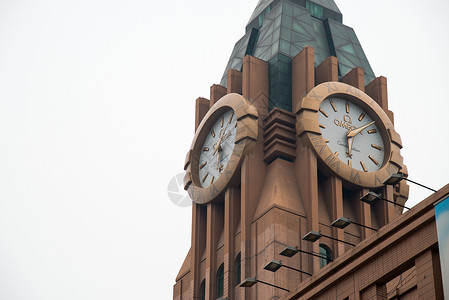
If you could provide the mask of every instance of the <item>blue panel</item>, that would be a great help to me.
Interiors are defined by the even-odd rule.
[[[449,196],[435,206],[435,214],[437,229],[438,242],[438,246],[440,254],[440,261],[442,274],[443,286],[443,292],[446,299],[449,299],[449,241]]]

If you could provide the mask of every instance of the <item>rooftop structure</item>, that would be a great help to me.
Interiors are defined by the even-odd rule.
[[[340,78],[346,74],[355,67],[363,67],[365,74],[365,84],[371,82],[375,77],[374,73],[358,39],[353,29],[343,24],[342,14],[333,0],[260,0],[247,25],[245,35],[236,43],[221,80],[221,85],[227,86],[227,71],[231,69],[242,70],[243,56],[250,55],[268,62],[269,66],[270,95],[269,108],[279,107],[288,111],[292,111],[291,102],[291,88],[292,84],[291,59],[307,46],[315,48],[315,67],[322,63],[329,55],[338,58],[338,73]]]

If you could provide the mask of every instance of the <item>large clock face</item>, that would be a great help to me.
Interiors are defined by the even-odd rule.
[[[378,127],[376,123],[367,112],[353,102],[337,97],[331,97],[322,101],[319,109],[318,120],[320,129],[324,140],[327,145],[340,160],[352,168],[364,172],[373,172],[377,171],[384,165],[385,157],[385,149],[383,140]]]
[[[305,139],[304,141],[311,147],[321,162],[320,167],[327,176],[339,176],[348,187],[354,186],[370,188],[384,187],[383,182],[392,174],[403,168],[403,159],[400,153],[402,143],[399,135],[395,130],[392,122],[384,110],[376,101],[359,89],[340,82],[326,82],[315,87],[299,102],[296,108],[297,120],[296,127],[298,136]]]
[[[201,186],[205,188],[214,183],[221,175],[226,168],[234,149],[237,126],[237,120],[233,109],[229,109],[220,116],[211,127],[204,141],[201,151],[198,168],[199,170],[199,178]]]
[[[215,103],[204,116],[198,127],[190,149],[187,154],[184,166],[186,173],[184,180],[184,187],[193,201],[198,204],[203,204],[222,199],[227,188],[239,185],[239,169],[245,157],[254,151],[255,146],[258,136],[258,109],[242,96],[235,93],[231,93],[224,96]]]

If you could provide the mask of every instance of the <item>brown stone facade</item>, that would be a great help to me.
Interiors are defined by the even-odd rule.
[[[449,193],[449,184],[427,198],[395,220],[384,226],[376,233],[367,238],[323,268],[313,276],[302,282],[291,293],[287,293],[278,299],[377,299],[444,299],[438,247],[434,206],[440,199],[446,198]]]
[[[228,88],[212,85],[210,99],[199,98],[196,102],[196,129],[211,106],[228,93],[239,93],[257,107],[259,127],[256,145],[252,154],[246,156],[241,165],[237,182],[232,184],[212,202],[202,205],[194,203],[192,209],[192,234],[191,247],[176,279],[173,300],[201,299],[323,299],[443,299],[433,203],[449,193],[448,185],[404,214],[398,206],[381,201],[372,206],[358,200],[370,190],[349,184],[326,170],[315,153],[295,129],[297,114],[276,108],[268,112],[269,97],[268,63],[251,56],[245,56],[242,71],[230,70],[227,75]],[[297,107],[301,99],[319,83],[339,81],[336,57],[330,57],[315,69],[313,48],[307,47],[292,59],[292,108]],[[388,108],[386,77],[379,77],[364,87],[363,69],[357,67],[339,80],[367,93],[380,105],[393,123],[393,114]],[[403,205],[408,197],[408,186],[402,182],[399,186],[385,186],[376,190],[386,199]],[[290,258],[278,255],[288,245],[311,253],[320,254],[320,245],[330,250],[333,261],[322,267],[320,258],[306,253],[299,253]],[[311,230],[357,245],[356,247],[323,237],[313,244],[301,238]],[[378,230],[352,225],[342,230],[329,225],[338,217],[348,217],[355,222]],[[281,260],[284,265],[312,274],[312,276],[283,267],[275,273],[262,269],[271,260]],[[259,283],[249,288],[238,287],[245,278],[254,278],[289,290],[290,292]],[[402,164],[400,171],[407,174],[407,168]]]

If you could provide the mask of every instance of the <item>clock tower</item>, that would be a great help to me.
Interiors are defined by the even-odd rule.
[[[333,0],[260,0],[247,25],[245,35],[236,43],[221,81],[210,88],[210,99],[198,98],[195,103],[195,135],[186,156],[184,185],[192,200],[192,240],[190,249],[176,279],[173,299],[279,299],[287,292],[274,286],[291,290],[336,258],[343,255],[383,226],[401,215],[402,209],[384,200],[370,205],[359,200],[370,191],[390,201],[403,206],[408,196],[408,187],[404,182],[395,187],[382,185],[385,179],[398,172],[408,174],[400,152],[402,145],[399,134],[394,130],[394,114],[388,109],[387,78],[375,76],[353,29],[343,24],[341,13]],[[341,216],[363,226],[350,226],[340,229],[330,225]],[[267,263],[280,260],[289,267],[274,273],[264,269]],[[272,285],[260,284],[248,290],[238,285],[247,278],[253,278]],[[322,234],[320,241],[312,243],[303,239],[310,232]],[[291,258],[279,254],[288,248],[301,252]]]

